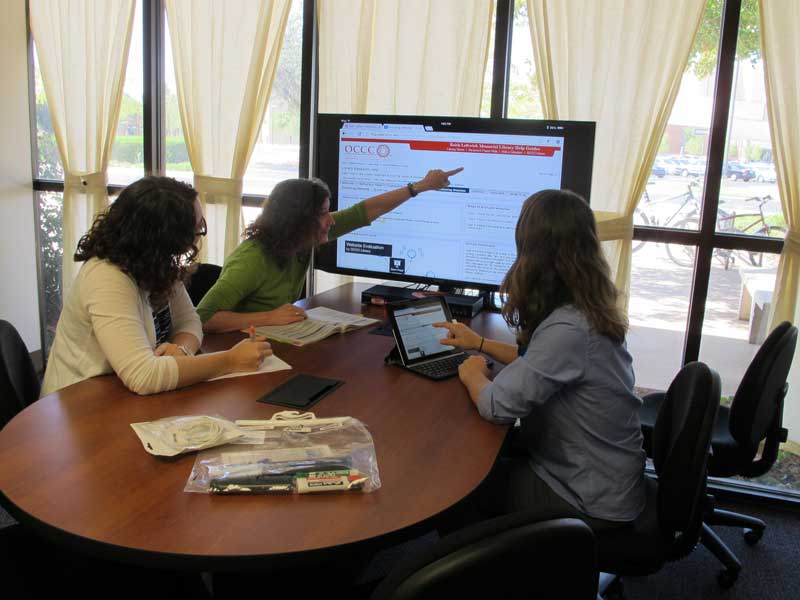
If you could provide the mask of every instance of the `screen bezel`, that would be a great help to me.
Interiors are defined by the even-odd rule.
[[[344,123],[360,123],[420,124],[444,131],[528,135],[556,135],[563,130],[551,128],[564,128],[565,140],[561,189],[569,189],[581,195],[590,203],[590,199],[595,133],[595,123],[587,121],[574,121],[476,118],[396,115],[354,115],[330,113],[319,113],[314,138],[315,146],[314,175],[324,180],[331,190],[331,212],[338,210],[339,132]],[[475,282],[346,268],[337,266],[337,241],[333,240],[315,250],[314,267],[330,273],[374,278],[384,280],[434,284],[446,289],[463,288],[497,291],[500,285]],[[574,148],[587,146],[590,150],[576,153]]]
[[[422,307],[428,305],[432,306],[438,304],[441,306],[445,316],[445,322],[452,322],[452,315],[444,297],[439,295],[433,295],[423,298],[409,300],[387,304],[386,306],[392,333],[402,361],[404,366],[409,366],[462,353],[462,351],[453,347],[442,346],[443,350],[442,352],[413,359],[409,359],[399,328],[395,315],[395,311],[417,306]]]

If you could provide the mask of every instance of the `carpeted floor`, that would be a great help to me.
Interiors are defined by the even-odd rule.
[[[717,560],[703,546],[698,546],[688,558],[668,565],[658,573],[647,577],[629,577],[623,580],[626,600],[687,600],[714,599],[737,600],[749,599],[770,600],[787,600],[800,598],[800,511],[795,511],[721,502],[720,507],[760,517],[768,523],[764,538],[756,546],[750,547],[744,541],[739,530],[721,527],[717,529],[718,534],[733,550],[744,566],[736,584],[730,590],[722,590],[717,583],[716,576],[721,567]],[[366,594],[400,560],[437,541],[438,536],[434,531],[421,537],[378,553],[361,576],[354,598]],[[0,509],[0,528],[13,523],[13,519]]]
[[[717,527],[716,531],[727,545],[731,548],[742,563],[742,570],[736,583],[730,590],[722,590],[716,582],[716,575],[721,568],[720,564],[712,554],[700,545],[687,559],[668,565],[658,573],[647,577],[624,579],[625,598],[629,600],[684,600],[715,599],[738,600],[748,599],[771,600],[786,600],[800,598],[800,511],[781,510],[738,504],[720,502],[720,507],[762,518],[768,524],[762,541],[752,547],[744,542],[740,530],[727,527]]]

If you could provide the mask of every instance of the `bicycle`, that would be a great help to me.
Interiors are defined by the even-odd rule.
[[[687,192],[679,195],[655,201],[652,202],[646,188],[641,201],[634,212],[634,225],[657,227],[669,227],[673,220],[680,215],[686,206],[691,204],[691,208],[690,212],[686,214],[686,219],[699,212],[699,203],[693,192],[693,188],[699,185],[699,181],[693,180],[687,186]],[[665,204],[680,199],[681,201],[677,209],[668,216],[663,222],[654,214],[648,214],[641,208],[642,204],[650,206],[657,204]],[[635,240],[631,251],[636,252],[645,244],[644,240]]]
[[[730,233],[770,237],[777,237],[784,238],[786,234],[786,228],[782,226],[769,224],[762,208],[773,199],[770,195],[760,197],[756,196],[746,199],[745,202],[758,202],[757,212],[742,213],[728,212],[720,208],[717,217],[717,231],[721,233]],[[714,255],[722,261],[726,270],[735,263],[735,256],[739,256],[742,260],[752,266],[761,267],[763,263],[763,253],[744,250],[732,250],[718,248],[714,250]],[[691,267],[694,263],[694,247],[675,244],[667,244],[667,252],[672,260],[680,266]],[[699,219],[695,214],[691,214],[676,223],[674,227],[695,230],[699,230]],[[744,221],[746,225],[740,225]]]
[[[700,184],[696,180],[689,183],[687,191],[680,195],[652,202],[646,190],[641,204],[650,205],[669,202],[680,199],[680,205],[662,223],[656,216],[647,213],[639,207],[634,211],[634,225],[670,227],[698,231],[701,211],[699,199],[694,195],[693,187]],[[779,225],[771,225],[764,214],[763,206],[772,200],[771,196],[767,195],[763,197],[750,197],[746,202],[758,201],[758,212],[742,213],[730,212],[718,208],[716,227],[718,232],[774,237],[785,237],[786,229]],[[727,270],[734,265],[737,256],[752,266],[761,267],[763,263],[763,253],[743,250],[733,250],[721,248],[715,248],[712,254]],[[666,250],[669,257],[676,265],[691,268],[694,264],[695,246],[667,243]],[[645,242],[642,240],[635,244],[633,251],[639,250]],[[691,205],[689,212],[683,212],[687,205]],[[673,222],[679,215],[683,215],[677,221]],[[743,220],[747,225],[739,225]]]

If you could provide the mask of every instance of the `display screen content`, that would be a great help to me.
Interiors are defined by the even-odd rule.
[[[428,191],[406,202],[365,227],[338,238],[334,249],[326,249],[318,266],[327,270],[366,274],[400,280],[470,284],[484,288],[496,288],[515,259],[515,227],[523,203],[531,194],[543,189],[568,187],[588,198],[590,184],[594,124],[546,121],[517,123],[499,122],[477,119],[454,119],[447,121],[390,122],[375,118],[372,122],[331,115],[319,117],[338,117],[334,136],[332,124],[320,128],[318,153],[327,152],[327,161],[321,160],[319,174],[331,187],[339,211],[365,199],[422,179],[429,169],[465,169],[450,178],[450,185],[438,191]],[[337,157],[334,176],[331,156],[334,152]],[[581,174],[574,164],[571,169],[569,159],[580,164]]]
[[[445,328],[432,327],[433,323],[442,322],[448,320],[440,304],[428,304],[420,306],[398,309],[394,313],[398,331],[402,339],[402,343],[409,361],[450,351],[452,347],[442,345],[439,340],[444,339],[448,332]]]

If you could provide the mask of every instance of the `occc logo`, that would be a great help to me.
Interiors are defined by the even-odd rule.
[[[358,144],[346,144],[344,148],[345,153],[368,155],[376,155],[381,158],[386,158],[390,153],[390,148],[385,144],[376,145]]]

